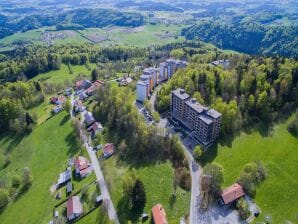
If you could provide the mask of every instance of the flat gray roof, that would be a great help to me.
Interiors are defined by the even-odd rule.
[[[221,117],[221,114],[217,111],[213,109],[210,109],[210,110],[206,112],[206,114],[213,118],[217,119],[217,118]]]
[[[191,96],[185,92],[186,91],[180,88],[177,89],[172,91],[173,94],[174,92],[174,95],[183,100],[187,99]]]
[[[199,118],[200,119],[205,123],[208,125],[212,123],[214,122],[209,118],[207,117],[209,116],[204,115],[200,115]]]
[[[188,105],[199,113],[201,113],[205,110],[209,110],[207,109],[209,108],[205,107],[197,102],[192,100],[188,101],[185,103]]]

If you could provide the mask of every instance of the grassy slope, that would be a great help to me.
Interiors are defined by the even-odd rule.
[[[66,162],[69,156],[76,152],[78,148],[73,144],[74,140],[72,136],[72,129],[69,121],[65,122],[66,113],[64,112],[50,119],[46,122],[35,129],[31,134],[16,142],[16,138],[9,136],[0,138],[0,150],[1,154],[8,150],[11,152],[11,164],[5,169],[0,171],[0,177],[9,180],[11,176],[22,171],[23,167],[27,166],[31,169],[34,180],[31,189],[14,202],[9,204],[5,211],[0,216],[1,223],[41,223],[50,220],[45,220],[51,213],[53,206],[57,203],[54,198],[49,192],[49,189],[52,184],[57,181],[58,175],[65,167]]]
[[[88,76],[91,76],[91,71],[90,71],[85,67],[87,66],[81,65],[71,66],[73,70],[73,74],[69,74],[69,71],[68,66],[64,65],[66,64],[61,64],[61,69],[59,70],[51,71],[46,73],[40,74],[32,79],[33,80],[38,80],[42,78],[51,77],[45,81],[51,83],[64,83],[65,80],[71,81],[74,80],[79,73],[82,73]],[[93,68],[97,65],[93,64],[90,64],[91,68]]]
[[[281,124],[275,126],[271,136],[266,137],[262,137],[257,131],[250,134],[242,134],[233,141],[231,147],[219,145],[218,147],[216,159],[214,161],[223,165],[225,172],[225,186],[229,185],[236,181],[244,164],[248,163],[255,160],[263,160],[269,171],[269,177],[257,188],[256,201],[263,211],[261,218],[262,220],[265,215],[273,216],[273,223],[280,223],[285,220],[297,221],[297,213],[298,203],[297,199],[298,191],[298,171],[297,173],[298,156],[297,152],[298,146],[298,139],[289,134],[286,128],[288,122]],[[214,152],[209,154],[214,156]]]
[[[165,207],[166,212],[169,223],[179,223],[180,218],[188,213],[189,209],[190,193],[183,190],[178,187],[177,192],[177,200],[173,203],[170,202],[170,198],[173,191],[173,170],[169,161],[165,163],[144,165],[136,168],[138,175],[143,182],[145,187],[147,200],[146,205],[144,212],[151,215],[151,209],[155,204],[160,203]],[[110,187],[111,196],[113,201],[116,208],[122,196],[122,181],[121,177],[129,170],[129,166],[123,166],[117,163],[117,156],[114,156],[104,162],[103,165],[106,179]],[[119,212],[118,216],[122,214]],[[145,222],[149,224],[149,221]]]

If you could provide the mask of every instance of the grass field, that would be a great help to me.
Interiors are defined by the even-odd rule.
[[[144,212],[151,215],[151,209],[155,204],[160,203],[163,205],[166,211],[169,223],[179,223],[180,218],[188,214],[189,210],[190,197],[190,193],[183,190],[178,187],[177,190],[177,197],[175,201],[171,200],[171,195],[173,192],[173,169],[169,161],[164,163],[148,164],[149,165],[143,164],[140,166],[135,167],[138,175],[144,184],[145,189],[146,193],[146,205]],[[117,161],[118,156],[114,156],[104,161],[103,166],[106,180],[108,183],[111,195],[114,205],[117,209],[118,215],[120,218],[120,222],[123,223],[125,222],[121,221],[121,214],[125,213],[125,211],[119,209],[119,203],[122,197],[122,177],[130,168],[126,165],[120,165]],[[145,223],[149,223],[150,220]]]
[[[22,33],[17,33],[6,37],[0,40],[0,51],[4,51],[13,48],[19,42],[23,42],[44,45],[48,44],[43,37],[44,30],[53,30],[49,31],[54,35],[57,32],[63,32],[67,37],[62,39],[57,38],[52,39],[54,45],[58,45],[70,43],[93,43],[100,46],[118,45],[122,45],[142,47],[147,47],[151,45],[161,44],[165,44],[173,42],[182,41],[184,38],[180,35],[183,25],[169,25],[169,26],[161,24],[153,25],[148,25],[134,28],[126,27],[117,27],[117,26],[101,28],[87,28],[83,30],[77,31],[68,30],[64,31],[54,31],[54,27],[47,27],[29,31]]]
[[[61,64],[61,69],[59,70],[52,71],[45,73],[40,74],[31,79],[36,81],[42,79],[46,79],[46,82],[53,83],[62,83],[62,84],[66,81],[72,81],[76,78],[78,74],[82,73],[86,75],[89,78],[91,78],[91,71],[88,70],[85,65],[81,65],[71,66],[73,71],[73,74],[70,74],[69,71],[68,66],[64,65],[66,64]],[[91,69],[95,68],[96,65],[95,64],[91,64],[90,63]]]
[[[268,169],[269,173],[269,177],[261,185],[257,187],[257,191],[255,201],[259,205],[263,212],[259,219],[260,221],[264,220],[264,216],[268,215],[272,217],[273,223],[281,223],[285,220],[289,220],[294,223],[298,222],[298,174],[297,170],[298,158],[298,139],[289,134],[286,128],[289,120],[285,123],[276,125],[268,137],[264,137],[256,131],[248,134],[243,133],[233,141],[231,146],[218,145],[217,149],[207,154],[205,160],[218,162],[223,165],[225,174],[225,181],[224,185],[227,186],[235,182],[239,176],[241,170],[245,164],[257,160],[262,160]]]
[[[71,156],[78,152],[78,148],[75,143],[71,126],[69,121],[64,118],[68,115],[64,112],[62,112],[35,128],[31,134],[22,138],[18,138],[14,136],[1,136],[0,141],[0,153],[2,158],[4,154],[9,154],[11,162],[6,168],[0,170],[0,179],[6,181],[7,185],[10,186],[10,179],[15,174],[21,174],[23,168],[27,166],[31,169],[33,180],[33,184],[29,190],[8,205],[6,209],[0,215],[1,223],[33,223],[31,224],[47,223],[51,217],[53,207],[57,202],[49,191],[52,184],[56,182],[59,174],[65,169],[67,160]],[[82,182],[75,183],[75,188],[77,189],[86,182],[87,183],[91,182],[94,178],[94,173]]]

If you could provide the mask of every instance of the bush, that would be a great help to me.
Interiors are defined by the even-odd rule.
[[[175,169],[175,179],[174,181],[182,188],[186,190],[190,190],[191,188],[191,177],[190,173],[188,169],[184,167],[180,167]]]
[[[242,220],[243,220],[247,219],[250,215],[250,213],[248,205],[246,201],[242,198],[238,200],[236,206],[239,212],[239,215]]]
[[[13,175],[12,181],[12,185],[11,183],[12,187],[17,188],[21,185],[22,180],[20,176],[19,175],[15,175],[14,177]]]
[[[258,162],[254,162],[246,164],[242,170],[238,181],[244,189],[248,195],[252,196],[252,198],[255,194],[256,187],[254,186],[257,184],[259,184],[265,180],[268,174],[267,175],[267,171],[265,167],[261,161],[256,161]]]
[[[31,172],[29,168],[27,167],[25,167],[23,171],[22,180],[23,184],[23,188],[26,189],[27,189],[32,185],[33,179],[31,175]]]
[[[193,155],[195,160],[199,160],[203,152],[200,146],[196,146],[194,150]]]
[[[153,112],[152,116],[154,121],[157,122],[161,121],[160,120],[160,117],[158,113],[159,112]]]
[[[289,124],[287,128],[290,133],[295,136],[298,136],[298,112],[294,120]]]
[[[3,189],[0,189],[0,209],[6,208],[5,207],[8,203],[9,202],[9,198],[7,190]]]

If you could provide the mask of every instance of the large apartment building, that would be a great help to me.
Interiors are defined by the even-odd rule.
[[[164,62],[160,63],[159,68],[149,67],[144,69],[142,74],[140,77],[139,81],[136,86],[137,90],[137,101],[143,102],[144,100],[148,98],[150,94],[158,84],[171,78],[174,73],[180,68],[185,68],[188,62],[184,61],[171,59],[169,59]]]
[[[184,127],[188,129],[194,138],[198,140],[202,145],[207,146],[213,143],[215,139],[219,136],[220,127],[221,123],[221,114],[215,110],[204,106],[200,104],[194,99],[191,98],[189,94],[186,93],[184,89],[177,88],[179,89],[172,91],[171,104],[171,114],[173,119],[181,123]]]

